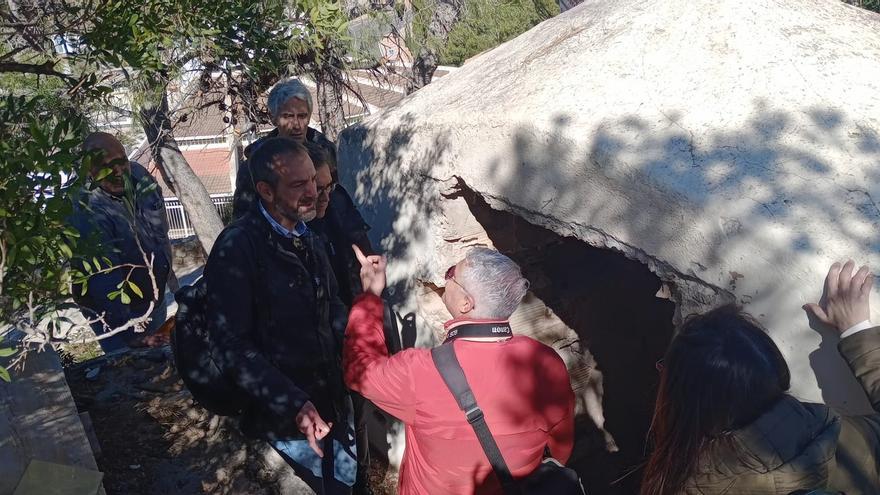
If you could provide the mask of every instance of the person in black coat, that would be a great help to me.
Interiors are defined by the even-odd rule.
[[[374,253],[367,234],[369,227],[357,209],[349,193],[338,182],[335,144],[320,132],[309,125],[313,109],[313,99],[307,87],[296,77],[277,82],[268,95],[268,109],[276,128],[267,135],[250,144],[244,151],[245,161],[240,164],[236,177],[236,186],[233,203],[233,218],[241,218],[258,204],[250,157],[267,141],[277,137],[286,137],[303,144],[308,148],[317,172],[328,187],[317,195],[318,218],[308,224],[325,242],[332,268],[335,273],[341,299],[346,306],[350,306],[354,297],[361,293],[360,278],[360,265],[355,258],[350,246],[354,244],[367,254]],[[355,396],[355,420],[357,425],[358,451],[358,480],[354,492],[359,495],[371,494],[367,479],[369,464],[366,424],[367,406],[359,396]],[[327,165],[327,169],[322,169],[321,165]]]
[[[323,240],[339,287],[340,297],[349,308],[354,298],[363,291],[360,279],[360,264],[355,257],[351,245],[357,245],[363,250],[372,250],[365,231],[357,231],[363,235],[354,238],[347,236],[340,223],[340,219],[334,214],[338,205],[332,204],[331,195],[337,184],[331,172],[335,167],[332,156],[321,146],[307,142],[306,147],[315,166],[317,187],[316,218],[309,223],[309,227]],[[369,485],[368,475],[369,469],[369,448],[367,418],[373,407],[371,403],[358,394],[352,392],[357,450],[358,472],[354,491],[355,495],[368,495],[373,493]]]
[[[356,461],[351,400],[343,382],[340,365],[342,337],[347,317],[322,239],[305,225],[316,216],[316,171],[303,145],[286,137],[267,140],[252,156],[251,169],[259,198],[249,211],[226,227],[217,239],[205,269],[208,328],[213,358],[225,375],[249,395],[251,399],[240,420],[244,434],[267,440],[318,494],[349,494],[355,479]]]

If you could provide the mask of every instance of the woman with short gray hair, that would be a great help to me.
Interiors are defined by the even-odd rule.
[[[305,85],[297,78],[289,78],[275,84],[269,93],[267,104],[270,114],[274,119],[279,113],[282,106],[292,98],[296,98],[306,103],[309,114],[313,111],[311,93]]]

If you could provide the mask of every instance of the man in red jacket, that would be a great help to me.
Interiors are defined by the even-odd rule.
[[[547,447],[554,458],[565,463],[572,452],[574,427],[574,397],[564,363],[553,349],[529,337],[514,335],[491,335],[492,328],[503,328],[529,288],[513,260],[491,249],[475,248],[461,261],[447,270],[443,301],[453,318],[445,324],[447,342],[452,341],[459,361],[489,427],[514,478],[525,477],[539,465]],[[386,283],[384,257],[364,255],[354,246],[361,267],[364,293],[354,301],[345,335],[343,365],[347,385],[405,423],[406,446],[399,478],[401,495],[501,494],[501,487],[473,431],[436,368],[428,349],[409,349],[389,357],[383,331],[383,302],[379,297]]]

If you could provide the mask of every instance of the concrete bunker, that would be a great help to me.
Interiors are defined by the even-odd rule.
[[[836,338],[806,318],[801,306],[819,298],[825,273],[832,261],[848,257],[877,266],[878,190],[878,101],[876,87],[880,66],[874,54],[880,42],[875,16],[839,3],[781,1],[760,3],[720,2],[668,1],[646,11],[641,2],[598,0],[587,8],[573,9],[464,64],[460,69],[339,135],[340,174],[373,227],[371,237],[395,261],[391,276],[402,313],[415,316],[414,344],[427,347],[444,316],[429,304],[443,281],[442,270],[475,244],[494,246],[520,259],[534,284],[534,296],[526,299],[514,325],[566,354],[576,342],[590,348],[604,373],[603,344],[648,373],[643,380],[657,380],[652,361],[618,349],[644,334],[611,335],[591,334],[587,303],[568,303],[557,293],[579,273],[574,260],[587,259],[570,241],[598,247],[647,268],[672,315],[655,321],[668,322],[730,302],[740,304],[768,330],[792,369],[792,394],[806,401],[821,401],[855,415],[872,410],[836,349]],[[493,210],[506,212],[546,231],[528,229],[516,220],[499,220],[501,228],[463,190],[449,192],[460,181]],[[615,436],[613,373],[608,369],[605,386],[608,431]],[[619,318],[636,317],[641,310],[626,308]],[[593,288],[599,301],[614,289]],[[555,290],[543,288],[538,274],[550,279]],[[583,363],[594,357],[584,352],[570,358]],[[597,255],[596,266],[612,263]],[[633,442],[644,438],[633,430]],[[608,271],[627,273],[622,266]]]

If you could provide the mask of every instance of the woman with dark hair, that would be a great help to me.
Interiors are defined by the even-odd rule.
[[[651,433],[654,449],[645,471],[641,495],[787,494],[801,490],[827,489],[852,495],[880,493],[880,414],[843,418],[824,405],[804,403],[788,395],[791,374],[779,349],[755,320],[731,305],[689,319],[682,324],[659,367],[661,376]],[[874,278],[864,266],[854,276],[852,260],[843,265],[835,263],[828,272],[823,303],[804,306],[821,322],[841,331],[840,351],[867,393],[876,411],[880,411],[880,327],[871,326],[868,299]]]

